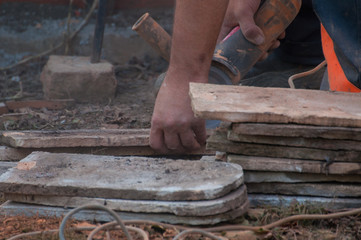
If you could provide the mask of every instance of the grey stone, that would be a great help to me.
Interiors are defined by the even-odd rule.
[[[229,163],[208,161],[175,160],[159,158],[102,156],[74,154],[58,154],[39,152],[35,152],[19,162],[16,168],[11,169],[0,177],[0,187],[4,193],[11,193],[87,197],[111,198],[118,199],[179,201],[196,200],[208,200],[221,197],[236,189],[243,184],[243,171],[241,166]]]
[[[340,209],[355,208],[359,208],[361,204],[361,198],[332,198],[322,197],[300,196],[273,195],[261,194],[248,194],[249,198],[251,207],[284,207],[292,205],[296,203],[304,204],[306,205],[310,205],[314,207],[318,207],[330,209]]]
[[[113,199],[96,198],[76,197],[49,196],[37,195],[15,194],[4,194],[5,199],[17,202],[36,204],[48,206],[70,207],[73,208],[85,205],[86,204],[96,204],[105,205],[112,210],[119,211],[139,213],[170,213],[179,216],[206,216],[219,214],[227,212],[237,208],[244,204],[247,200],[247,194],[245,185],[242,185],[240,188],[220,198],[211,200],[195,201],[169,201],[135,200]]]
[[[67,56],[56,56],[54,55],[50,57],[41,74],[40,79],[43,85],[44,96],[49,99],[73,99],[80,102],[106,102],[114,98],[117,84],[114,73],[114,66],[104,60],[99,63],[92,64],[89,57]]]
[[[248,200],[241,206],[228,212],[216,215],[206,216],[192,217],[178,216],[170,214],[141,213],[121,212],[116,212],[125,223],[128,220],[146,220],[176,224],[199,225],[211,225],[232,220],[243,215],[247,212],[249,204]],[[7,216],[19,216],[17,215],[33,216],[36,214],[39,216],[44,216],[48,217],[51,216],[62,217],[71,210],[59,207],[51,207],[36,205],[19,203],[8,201],[0,206],[0,214],[3,214]],[[73,215],[73,218],[77,220],[83,220],[103,222],[107,222],[115,220],[110,215],[101,211],[85,210]]]

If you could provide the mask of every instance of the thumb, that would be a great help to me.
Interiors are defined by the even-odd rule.
[[[254,20],[253,16],[254,17],[253,13],[249,14],[249,13],[243,15],[239,22],[240,28],[245,38],[252,43],[256,45],[260,45],[264,43],[265,39],[265,37],[262,30],[255,24]]]

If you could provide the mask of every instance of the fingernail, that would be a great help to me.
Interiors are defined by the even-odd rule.
[[[264,43],[264,37],[261,35],[257,35],[254,40],[256,45],[260,45]]]

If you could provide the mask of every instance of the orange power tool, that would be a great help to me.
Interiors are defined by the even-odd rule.
[[[260,58],[270,47],[273,41],[277,39],[280,34],[285,30],[294,19],[300,10],[301,4],[301,0],[265,0],[254,16],[255,22],[261,29],[265,36],[265,43],[261,45],[255,45],[246,40],[238,26],[234,29],[217,45],[215,49],[209,74],[209,83],[226,84],[238,84],[241,80]],[[169,62],[171,43],[171,38],[167,32],[146,13],[134,24],[133,29],[165,58]]]

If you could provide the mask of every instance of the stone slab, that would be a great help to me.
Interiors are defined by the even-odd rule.
[[[1,175],[6,172],[9,170],[7,169],[9,169],[16,166],[18,164],[15,162],[7,162],[3,161],[5,162],[0,162],[0,175]]]
[[[66,99],[70,98],[80,102],[107,102],[114,98],[117,84],[114,72],[114,68],[112,64],[104,60],[98,63],[91,64],[89,57],[69,56],[61,56],[51,55],[40,76],[43,87],[44,96],[48,99]]]
[[[334,139],[352,140],[357,141],[361,141],[361,128],[339,127],[332,127],[318,126],[308,125],[286,124],[278,124],[256,123],[232,123],[231,131],[237,134],[254,135],[272,136],[293,137],[315,138]]]
[[[339,151],[317,149],[313,148],[293,147],[261,144],[243,143],[235,142],[228,140],[226,134],[222,132],[216,132],[207,139],[207,149],[216,151],[252,156],[268,157],[277,158],[307,159],[310,160],[334,161],[345,162],[361,162],[361,151],[349,151],[337,150]]]
[[[342,209],[342,210],[346,209],[359,208],[361,204],[361,198],[329,198],[321,197],[299,196],[273,195],[261,194],[249,194],[249,198],[251,207],[285,207],[293,205],[297,202],[301,204],[310,205],[313,207],[317,207],[329,209]]]
[[[244,179],[245,183],[261,183],[266,182],[289,183],[307,183],[305,182],[312,183],[330,182],[351,183],[356,183],[361,184],[361,175],[336,175],[314,174],[304,173],[282,172],[278,172],[256,171],[249,171],[244,169]]]
[[[0,146],[0,161],[18,161],[24,158],[29,155],[32,151],[28,149],[17,149],[5,146]]]
[[[327,126],[361,127],[361,116],[360,112],[361,104],[361,95],[353,93],[335,92],[312,90],[295,89],[277,88],[269,88],[238,86],[231,86],[210,84],[190,83],[190,94],[193,110],[196,116],[205,119],[213,119],[234,122],[251,122],[274,123],[291,123]]]
[[[0,177],[0,188],[6,193],[45,195],[110,198],[115,199],[181,201],[196,200],[208,200],[221,197],[236,189],[243,184],[243,174],[242,167],[236,164],[220,162],[204,161],[175,160],[160,158],[122,157],[75,154],[58,154],[39,152],[35,152],[19,162],[16,168],[11,169]]]
[[[101,130],[97,129],[81,129],[79,130],[47,131],[3,131],[1,139],[2,143],[15,148],[50,148],[73,147],[105,147],[128,146],[149,146],[149,129],[105,129]]]
[[[345,162],[328,162],[324,161],[304,160],[289,159],[260,157],[237,155],[229,154],[227,157],[227,161],[233,163],[240,164],[244,170],[259,171],[284,172],[306,173],[310,173],[324,175],[330,174],[341,175],[361,175],[361,163]]]
[[[123,221],[131,220],[147,220],[167,223],[172,224],[201,225],[211,225],[232,220],[245,214],[249,207],[248,199],[243,205],[231,211],[217,215],[192,217],[178,216],[171,214],[167,214],[161,213],[157,214],[153,213],[142,213],[120,212],[116,212]],[[0,206],[0,214],[7,216],[16,216],[21,215],[30,216],[34,216],[34,215],[47,217],[51,216],[62,217],[72,209],[62,208],[20,203],[8,201]],[[114,219],[107,213],[101,211],[85,210],[73,215],[73,219],[84,221],[92,221],[105,222],[114,221]]]
[[[340,140],[334,139],[311,138],[287,137],[268,136],[254,135],[249,135],[239,134],[229,131],[227,136],[228,140],[237,142],[252,143],[273,145],[301,147],[310,148],[322,149],[337,150],[361,151],[361,141]]]
[[[112,199],[96,198],[74,197],[50,196],[19,194],[4,194],[4,199],[18,202],[36,204],[48,206],[56,206],[68,208],[68,207],[73,208],[85,205],[86,204],[98,204],[102,205],[104,204],[109,208],[116,211],[132,212],[139,213],[170,213],[179,216],[206,216],[219,214],[227,212],[237,208],[244,204],[247,200],[247,193],[245,185],[242,185],[241,187],[222,197],[213,200],[197,201],[157,201]]]
[[[86,154],[101,155],[124,156],[159,156],[159,153],[155,151],[149,146],[131,146],[109,147],[76,147],[54,148],[13,148],[4,146],[0,146],[0,161],[18,161],[24,158],[33,152],[37,151],[41,151],[55,153],[67,153]],[[170,154],[164,155],[172,158],[193,159],[199,159],[201,156],[206,155],[214,154],[214,151],[201,149],[196,151],[188,152],[185,154],[180,155],[174,154]]]
[[[248,193],[269,194],[290,195],[307,196],[328,197],[332,198],[336,197],[343,198],[361,198],[361,184],[331,183],[248,183],[247,185]]]

